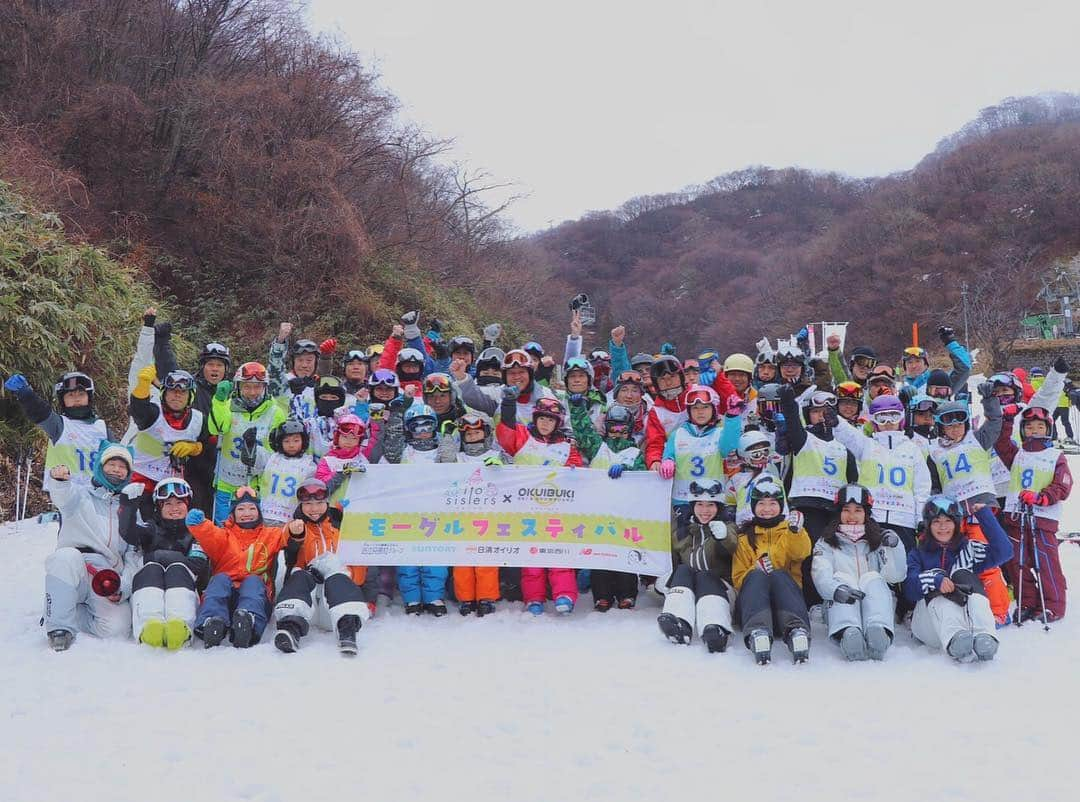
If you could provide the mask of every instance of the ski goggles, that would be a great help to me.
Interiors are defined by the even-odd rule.
[[[355,349],[348,351],[342,361],[343,366],[351,362],[356,361],[367,362],[370,357],[366,352],[360,349]]]
[[[924,399],[911,402],[910,409],[914,412],[935,412],[938,406],[937,402],[932,399]]]
[[[712,391],[706,388],[693,390],[686,394],[686,404],[687,408],[697,405],[703,405],[715,407],[717,400]]]
[[[641,373],[633,370],[630,370],[621,372],[617,378],[616,384],[621,385],[632,385],[642,389],[644,388],[644,381]]]
[[[300,487],[297,491],[297,498],[299,502],[326,501],[330,497],[327,488],[313,485],[308,486],[306,485]]]
[[[266,368],[259,363],[249,362],[243,364],[238,371],[237,376],[237,382],[250,382],[267,383],[268,380]]]
[[[878,411],[870,416],[872,421],[879,425],[899,424],[902,421],[904,416],[902,412],[894,410]]]
[[[913,346],[904,349],[902,360],[903,363],[913,359],[920,359],[927,362],[927,352],[922,348],[917,346]]]
[[[768,460],[771,450],[768,445],[754,447],[746,452],[746,460],[752,463],[762,463]]]
[[[486,425],[483,419],[476,415],[469,414],[464,416],[459,420],[458,427],[461,432],[472,431],[486,432]]]
[[[577,370],[587,373],[591,373],[591,367],[587,361],[582,357],[572,357],[564,364],[564,374],[568,374],[572,371]]]
[[[767,399],[759,398],[757,402],[757,408],[759,413],[764,417],[774,414],[780,411],[781,407],[781,402],[776,399]]]
[[[857,382],[841,382],[836,389],[837,399],[862,400],[863,389]]]
[[[589,358],[591,362],[595,362],[610,363],[611,357],[606,351],[598,350],[592,352]]]
[[[945,425],[950,425],[960,423],[965,423],[969,420],[969,416],[967,410],[951,410],[940,414],[935,415],[935,420],[938,424]]]
[[[338,378],[330,376],[320,377],[320,378],[316,388],[317,393],[325,389],[338,389],[343,387],[342,383]]]
[[[159,482],[153,491],[152,497],[154,502],[160,503],[172,497],[184,500],[190,499],[192,495],[192,490],[190,486],[186,481],[179,479],[172,479]]]
[[[425,417],[418,417],[406,423],[405,427],[411,434],[415,435],[434,434],[438,423],[432,418],[424,416]]]
[[[294,345],[292,351],[293,356],[318,353],[318,345],[312,340],[298,340]]]
[[[195,385],[194,377],[186,371],[180,370],[172,371],[165,377],[163,384],[164,389],[169,390],[174,389],[186,391],[192,390]]]
[[[621,421],[607,421],[605,424],[605,431],[608,436],[617,437],[626,437],[630,434],[632,427],[632,423]]]
[[[86,374],[79,372],[65,373],[56,384],[54,389],[57,394],[68,391],[82,389],[92,393],[94,389],[94,384],[91,378]]]
[[[1052,420],[1049,414],[1046,410],[1039,407],[1027,407],[1022,411],[1021,416],[1022,422],[1025,423],[1036,421],[1040,421],[1050,425]]]
[[[700,360],[691,358],[683,361],[683,368],[684,372],[695,371],[699,373],[701,372]]]
[[[339,433],[352,436],[361,436],[363,432],[363,424],[352,422],[346,422],[338,425],[337,430]]]
[[[702,485],[697,483],[696,481],[692,481],[688,490],[692,496],[708,496],[714,498],[723,495],[723,486],[718,482],[713,482]]]
[[[928,395],[934,398],[948,399],[951,395],[951,388],[944,386],[927,386],[927,395]]]
[[[823,391],[815,391],[810,397],[808,406],[811,408],[834,407],[837,405],[837,399],[835,395],[829,392]]]
[[[442,374],[431,374],[424,378],[422,388],[425,395],[440,393],[448,393],[452,392],[452,385],[449,376]]]
[[[875,358],[863,355],[857,355],[852,360],[852,364],[868,370],[871,370],[878,365],[878,360]]]
[[[230,352],[226,345],[216,342],[211,342],[204,347],[200,357],[203,362],[209,359],[219,359],[225,361],[230,360]]]
[[[540,357],[544,356],[544,350],[540,344],[534,341],[530,341],[523,346],[521,350],[525,351],[525,352],[534,354]]]
[[[523,350],[513,350],[504,357],[502,364],[502,369],[521,368],[531,369],[532,365],[532,361],[528,354]]]
[[[376,370],[368,380],[368,386],[373,389],[379,387],[386,387],[398,389],[400,385],[397,375],[392,371],[384,369]]]

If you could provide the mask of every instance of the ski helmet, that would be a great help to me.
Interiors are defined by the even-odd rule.
[[[201,368],[208,361],[212,359],[216,359],[224,362],[226,372],[231,368],[231,355],[228,347],[223,344],[215,342],[205,344],[198,357],[198,364]]]
[[[631,368],[643,373],[649,369],[655,361],[655,357],[647,353],[640,352],[631,357],[629,363]]]
[[[693,385],[686,391],[685,404],[688,413],[693,406],[702,405],[708,406],[711,410],[711,414],[710,423],[715,423],[719,417],[719,406],[720,402],[719,395],[710,387],[699,385]]]
[[[527,370],[531,382],[534,376],[534,369],[531,359],[526,351],[522,349],[516,349],[506,353],[502,362],[503,382],[504,384],[508,383],[506,377],[508,370],[512,368],[523,368]]]
[[[954,537],[959,534],[964,515],[963,510],[959,502],[951,497],[943,494],[936,494],[929,498],[923,508],[922,521],[925,529],[928,533],[930,524],[938,516],[945,516],[952,520],[955,526]]]
[[[878,364],[878,358],[875,351],[871,348],[866,346],[859,346],[853,349],[852,354],[849,360],[849,370],[853,368],[856,364],[870,371]]]
[[[170,497],[174,497],[184,501],[190,508],[193,491],[189,483],[180,477],[167,477],[157,482],[153,490],[152,497],[154,504],[159,507]]]
[[[738,371],[746,373],[750,376],[753,375],[755,367],[754,363],[749,356],[741,353],[736,353],[728,356],[723,365],[723,370],[725,374],[732,371]]]
[[[535,428],[538,417],[548,417],[553,418],[556,422],[556,430],[562,429],[565,422],[565,414],[562,405],[557,399],[546,397],[537,400],[534,407],[532,415],[532,420]]]
[[[580,356],[575,356],[567,360],[563,368],[563,375],[564,381],[570,372],[577,370],[583,371],[587,376],[591,387],[594,377],[594,371],[593,367],[588,360]]]
[[[324,376],[319,379],[314,389],[315,402],[317,414],[322,417],[332,416],[336,410],[344,405],[346,398],[346,392],[340,381],[336,377]]]
[[[196,391],[195,379],[189,372],[182,370],[175,370],[168,373],[165,378],[163,384],[163,390],[176,390],[187,391],[187,400],[183,407],[189,407],[194,403]]]
[[[243,363],[237,370],[234,376],[234,397],[239,400],[246,410],[251,411],[255,409],[266,400],[268,383],[267,369],[260,363],[252,361]],[[246,401],[241,392],[241,384],[257,384],[262,386],[262,394],[255,399]]]
[[[872,495],[866,487],[856,483],[853,483],[845,485],[838,490],[834,498],[834,502],[838,511],[845,505],[849,503],[856,503],[863,507],[869,518],[874,503]]]
[[[993,395],[999,399],[1008,398],[1010,403],[1018,404],[1022,402],[1023,388],[1019,380],[1014,374],[1007,372],[993,374],[990,378],[989,381],[993,387]],[[1010,391],[1007,393],[1000,393],[996,390],[1006,388]]]
[[[614,385],[613,398],[617,398],[621,389],[625,386],[630,385],[636,386],[644,396],[645,390],[644,380],[638,371],[628,370],[620,373]]]
[[[467,351],[475,361],[476,355],[476,347],[474,342],[469,336],[458,336],[451,339],[448,346],[449,353],[453,356],[457,351]]]
[[[769,422],[773,421],[775,415],[781,411],[781,404],[779,396],[780,385],[776,383],[768,383],[758,389],[757,399],[757,409],[759,417],[763,420]]]
[[[339,446],[340,435],[344,434],[357,436],[362,441],[367,429],[366,425],[361,418],[353,414],[349,413],[344,415],[337,421],[334,433],[333,440],[335,446]]]
[[[236,488],[230,499],[230,504],[229,515],[232,516],[235,523],[235,512],[238,506],[244,503],[253,503],[258,511],[258,516],[254,521],[243,524],[236,522],[239,527],[247,529],[255,529],[263,523],[260,500],[256,491],[251,487],[246,485]]]
[[[1044,369],[1038,366],[1033,366],[1029,372],[1030,378],[1045,377],[1046,374]]]
[[[909,361],[922,360],[927,369],[929,366],[929,361],[927,353],[924,348],[917,346],[912,346],[904,349],[901,361],[902,366],[906,368]]]
[[[756,356],[755,361],[755,365],[760,365],[765,364],[776,365],[776,354],[771,349],[766,351],[760,351]]]
[[[371,359],[371,355],[366,352],[362,349],[351,349],[343,356],[341,363],[342,368],[354,361],[360,361],[366,363]]]
[[[857,407],[856,416],[862,411],[863,401],[863,388],[858,382],[852,381],[846,381],[839,383],[836,387],[836,394],[838,402],[843,401],[852,401],[857,403]]]
[[[94,381],[86,374],[75,370],[62,375],[54,387],[54,394],[56,401],[56,407],[59,414],[74,417],[70,414],[76,409],[69,410],[65,409],[63,399],[66,394],[71,391],[81,389],[87,392],[88,399],[86,408],[88,415],[93,415],[94,395]]]
[[[1046,435],[1039,435],[1039,439],[1051,439],[1053,428],[1053,420],[1050,413],[1046,409],[1035,406],[1028,406],[1021,412],[1020,433],[1023,440],[1028,440],[1027,429],[1028,424],[1034,422],[1043,422],[1046,426]]]
[[[782,483],[770,473],[765,472],[750,482],[748,489],[751,511],[755,509],[757,502],[764,498],[771,498],[777,500],[783,509],[786,502],[785,492]]]
[[[529,341],[522,346],[521,350],[531,355],[535,355],[538,359],[543,357],[545,352],[542,346],[537,341]]]
[[[876,429],[881,425],[889,423],[901,424],[905,416],[904,404],[899,397],[892,395],[880,395],[871,402],[869,409],[869,415]]]
[[[772,445],[768,436],[763,431],[751,430],[743,433],[740,437],[737,449],[738,456],[748,465],[755,468],[762,468],[768,462],[772,449]]]
[[[723,484],[719,481],[707,479],[702,479],[700,482],[696,480],[691,481],[689,488],[689,500],[691,505],[696,502],[711,502],[721,506],[724,490]]]
[[[634,416],[631,410],[619,404],[614,404],[607,409],[604,418],[604,428],[605,436],[609,438],[630,439],[633,429]],[[615,432],[616,426],[620,430]]]
[[[416,364],[422,372],[425,361],[424,355],[418,350],[414,348],[408,347],[400,350],[396,359],[396,366],[399,371],[404,364]]]
[[[290,364],[294,364],[296,357],[303,355],[318,355],[318,345],[313,341],[309,339],[300,339],[295,342],[291,350],[291,359]]]
[[[678,359],[673,356],[663,355],[653,361],[649,368],[650,377],[660,396],[666,400],[675,400],[686,388],[685,377],[682,366]],[[659,390],[659,378],[668,375],[678,375],[680,386],[663,391]]]
[[[310,438],[306,427],[302,421],[291,417],[283,421],[269,432],[269,445],[273,451],[284,454],[283,445],[284,438],[288,435],[299,434],[302,438],[302,445],[300,453],[306,453],[309,447]]]
[[[404,428],[410,440],[422,434],[429,434],[434,436],[438,423],[437,416],[431,407],[423,403],[414,402],[404,413]]]
[[[938,405],[935,415],[935,421],[939,438],[947,439],[944,434],[945,426],[957,423],[964,423],[965,435],[970,429],[970,421],[968,409],[963,402],[953,401],[947,401]]]
[[[496,347],[487,347],[479,355],[476,361],[476,368],[478,372],[482,370],[501,370],[503,360],[506,355],[504,351]]]
[[[926,394],[932,397],[947,399],[951,396],[953,391],[951,379],[946,371],[939,369],[930,370],[926,384]]]

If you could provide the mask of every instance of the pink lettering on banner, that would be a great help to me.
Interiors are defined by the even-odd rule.
[[[482,537],[487,533],[490,525],[490,521],[486,519],[474,519],[471,523],[476,535]]]
[[[637,526],[624,529],[623,534],[624,539],[628,540],[635,543],[639,542],[645,538],[639,533]]]
[[[558,537],[563,531],[563,527],[561,519],[550,518],[544,531],[548,532],[553,539]]]

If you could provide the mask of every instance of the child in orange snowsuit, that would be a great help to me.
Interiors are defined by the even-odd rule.
[[[196,618],[195,632],[202,637],[206,648],[219,645],[228,634],[235,647],[246,648],[258,642],[266,626],[269,614],[269,597],[273,590],[268,574],[277,554],[285,546],[290,534],[303,535],[303,522],[294,520],[284,528],[266,526],[263,522],[257,495],[253,489],[245,486],[237,489],[232,497],[230,513],[223,528],[208,522],[200,509],[189,510],[186,521],[189,530],[209,559],[213,575],[206,588]]]

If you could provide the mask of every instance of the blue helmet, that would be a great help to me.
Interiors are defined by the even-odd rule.
[[[427,404],[414,402],[404,413],[403,422],[407,435],[413,437],[424,434],[434,434],[438,424],[437,416],[433,409]]]

